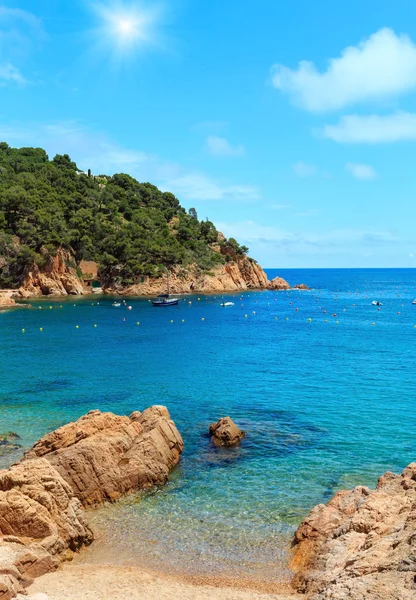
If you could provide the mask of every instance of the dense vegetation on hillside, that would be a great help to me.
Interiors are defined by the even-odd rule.
[[[165,269],[175,265],[197,264],[203,271],[231,258],[212,250],[210,244],[218,241],[218,232],[211,221],[199,221],[195,209],[186,212],[172,193],[163,192],[149,183],[140,183],[127,174],[98,177],[80,172],[68,155],[57,155],[51,161],[44,150],[37,148],[25,148],[15,149],[2,142],[0,146],[0,287],[14,287],[20,284],[28,268],[35,264],[41,266],[61,247],[70,250],[76,263],[82,260],[96,260],[99,264],[102,277],[125,284],[132,283],[138,275],[158,275]],[[238,255],[247,250],[231,238],[226,244]]]

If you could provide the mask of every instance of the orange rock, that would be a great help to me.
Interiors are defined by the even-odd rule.
[[[6,470],[0,471],[0,600],[9,600],[26,588],[34,578],[57,568],[59,561],[69,559],[73,552],[93,541],[93,534],[85,520],[82,507],[118,499],[121,495],[166,482],[170,470],[178,463],[183,447],[182,439],[164,406],[152,406],[142,413],[135,411],[129,418],[94,410],[75,422],[62,427],[40,439],[20,462]]]
[[[213,442],[216,446],[234,446],[240,443],[240,442],[245,435],[244,431],[240,430],[230,417],[219,418],[217,422],[210,425],[209,430],[210,435]]]
[[[339,492],[325,505],[316,506],[297,529],[293,545],[293,555],[291,566],[296,574],[293,582],[298,591],[306,592],[309,600],[339,600],[347,598],[351,600],[393,598],[408,600],[416,598],[414,574],[416,567],[415,541],[416,537],[416,463],[411,463],[400,476],[389,472],[381,477],[375,490],[359,486],[352,490]]]
[[[118,416],[111,413],[102,413],[98,410],[92,411],[75,422],[62,427],[43,438],[26,454],[26,458],[41,456],[48,460],[71,486],[77,496],[85,507],[108,501],[115,501],[125,494],[164,483],[168,480],[169,471],[178,463],[183,447],[183,441],[170,416],[166,407],[153,406],[140,413],[135,412],[129,417]]]

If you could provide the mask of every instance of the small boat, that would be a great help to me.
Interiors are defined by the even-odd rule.
[[[412,305],[416,305],[416,300],[415,298],[412,302]]]
[[[166,295],[159,295],[156,299],[152,300],[152,305],[158,307],[162,307],[178,305],[180,299],[176,298],[170,298],[168,294],[164,294]]]
[[[222,304],[221,302],[221,306],[225,307],[230,306],[234,306],[234,302],[223,302]]]
[[[114,307],[120,307],[121,305],[121,303],[119,302],[113,302],[112,305]]]
[[[173,306],[178,305],[179,301],[179,298],[171,298],[169,294],[169,272],[167,272],[167,292],[168,293],[159,295],[158,297],[152,300],[152,305],[156,307],[162,307]]]
[[[372,301],[371,305],[372,304],[374,306],[383,306],[383,304],[379,301]]]

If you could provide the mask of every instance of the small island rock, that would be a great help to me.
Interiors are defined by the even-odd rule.
[[[210,435],[213,442],[216,446],[225,446],[229,447],[239,444],[242,439],[245,435],[245,432],[239,429],[239,428],[232,420],[229,416],[218,419],[218,421],[210,425],[209,430]]]
[[[306,284],[302,283],[294,286],[293,289],[309,291],[310,289]]]

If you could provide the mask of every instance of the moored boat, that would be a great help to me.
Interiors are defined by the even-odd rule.
[[[152,305],[158,307],[162,307],[178,305],[180,299],[176,298],[170,298],[168,294],[164,294],[166,295],[160,295],[156,298],[152,300]]]

